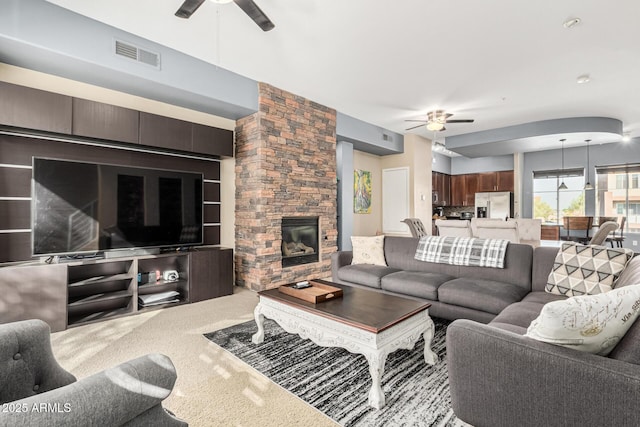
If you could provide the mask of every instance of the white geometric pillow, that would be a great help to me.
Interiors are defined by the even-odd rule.
[[[352,265],[357,264],[370,264],[374,265],[387,266],[384,254],[384,235],[379,236],[352,236],[351,238],[353,250]]]
[[[589,295],[607,292],[614,288],[617,279],[633,256],[633,251],[625,248],[609,248],[605,246],[591,245],[580,245],[573,243],[564,243],[557,255],[545,289],[549,293],[568,296]]]
[[[577,296],[545,304],[539,315],[530,325],[525,336],[541,341],[595,354],[607,355],[617,344],[634,322],[640,313],[640,285],[630,285],[601,294]]]

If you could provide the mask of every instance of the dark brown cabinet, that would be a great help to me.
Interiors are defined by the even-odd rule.
[[[192,124],[189,122],[148,113],[140,112],[140,119],[139,140],[140,144],[150,146],[183,151],[191,151],[192,144],[191,141]]]
[[[208,249],[201,249],[190,253],[190,302],[196,302],[204,300],[232,294],[233,292],[233,250],[228,248],[212,248]]]
[[[508,171],[504,171],[481,173],[477,174],[478,180],[478,184],[477,191],[480,192],[505,191],[514,191],[514,173],[513,169]]]
[[[466,193],[465,179],[465,175],[452,175],[451,178],[451,206],[463,206],[465,201]]]
[[[438,205],[442,206],[451,205],[451,196],[450,192],[451,182],[451,177],[450,175],[438,172],[432,172],[432,189],[434,193],[433,202]]]
[[[497,181],[496,185],[497,191],[509,191],[513,192],[515,187],[514,182],[514,173],[513,169],[508,171],[501,171],[497,172]]]
[[[139,113],[138,111],[103,103],[77,98],[73,98],[73,122],[72,131],[73,135],[89,137],[128,143],[139,143]]]
[[[0,124],[43,131],[67,134],[71,134],[72,120],[72,97],[7,83],[0,81]]]
[[[233,148],[233,132],[231,131],[204,125],[193,123],[192,126],[192,144],[191,151],[205,154],[231,157],[234,155]]]
[[[475,206],[475,193],[478,192],[478,174],[468,174],[464,175],[465,183],[465,193],[463,206]]]

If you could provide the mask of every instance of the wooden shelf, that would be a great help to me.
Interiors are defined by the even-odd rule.
[[[126,273],[111,275],[103,276],[97,276],[86,279],[68,284],[70,288],[83,286],[101,283],[123,280],[129,280],[133,278],[132,274]]]
[[[108,318],[111,319],[111,318],[120,317],[130,314],[131,309],[127,307],[117,309],[94,312],[86,314],[75,315],[69,314],[68,326],[78,326],[83,324],[92,323],[104,320]]]
[[[100,294],[95,294],[79,298],[79,299],[68,304],[69,308],[76,307],[88,304],[115,299],[120,299],[133,296],[132,292],[129,290],[125,290],[127,291],[108,292]]]

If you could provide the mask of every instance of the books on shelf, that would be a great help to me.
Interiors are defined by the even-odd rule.
[[[168,291],[166,292],[162,292],[143,295],[139,295],[138,299],[140,306],[145,307],[161,304],[176,302],[180,301],[178,291]]]

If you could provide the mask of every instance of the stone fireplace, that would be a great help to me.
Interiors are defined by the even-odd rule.
[[[319,258],[318,253],[319,234],[318,217],[284,217],[282,221],[281,229],[282,241],[281,247],[282,251],[282,267],[288,267],[317,262]]]
[[[330,277],[330,257],[337,249],[336,114],[334,110],[264,83],[259,83],[259,111],[236,122],[236,258],[236,284],[258,291],[302,280]],[[314,217],[317,233],[315,245],[307,240],[289,241],[290,225]],[[296,262],[289,262],[289,255],[284,255],[283,244],[300,242],[304,245],[291,245],[296,252]],[[316,253],[298,254],[300,250],[310,250],[304,247],[311,247]],[[307,238],[308,228],[301,233]]]

